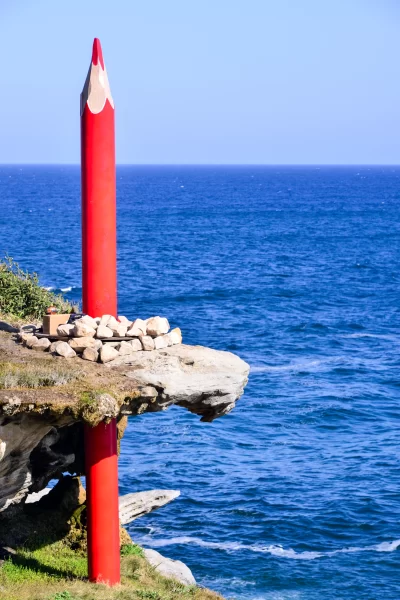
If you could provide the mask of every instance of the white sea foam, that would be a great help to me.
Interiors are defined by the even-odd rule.
[[[72,291],[73,287],[74,286],[68,286],[59,288],[55,286],[49,286],[43,288],[48,291],[53,291],[58,289],[62,292],[67,292]]]
[[[355,333],[351,334],[347,334],[342,337],[349,338],[371,338],[387,340],[397,342],[400,340],[394,336],[385,334],[381,334],[361,333]]]
[[[277,372],[296,371],[315,368],[323,365],[335,363],[339,363],[343,362],[343,358],[339,357],[331,357],[333,358],[318,359],[310,360],[302,362],[296,363],[291,363],[286,365],[274,366],[264,365],[266,366],[251,366],[251,373],[262,372]]]
[[[329,557],[343,553],[355,553],[368,551],[383,552],[391,552],[396,550],[400,545],[400,539],[388,542],[383,542],[374,545],[362,547],[347,547],[328,552],[310,551],[297,552],[291,548],[286,549],[279,545],[249,545],[233,542],[228,542],[222,543],[205,541],[195,537],[183,536],[168,539],[152,540],[149,545],[153,547],[162,547],[170,545],[187,544],[225,551],[229,553],[237,551],[241,551],[245,550],[258,553],[266,553],[277,557],[298,560],[312,560],[325,557]]]
[[[261,596],[258,595],[251,598],[251,600],[299,600],[303,598],[306,599],[306,596],[301,592],[296,591],[292,590],[288,590],[286,591],[272,591],[265,594],[265,593]],[[213,585],[210,583],[210,587]]]
[[[391,552],[397,550],[398,547],[400,547],[400,540],[395,540],[391,542],[383,542],[379,544],[372,548],[379,552]]]

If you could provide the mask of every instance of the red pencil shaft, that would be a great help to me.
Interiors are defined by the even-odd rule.
[[[82,277],[83,311],[93,317],[105,314],[117,315],[116,238],[116,184],[115,161],[115,133],[114,112],[99,40],[94,39],[92,62],[81,98],[81,174],[82,196]],[[87,486],[87,527],[89,579],[94,582],[100,582],[114,585],[120,582],[120,549],[119,526],[118,488],[117,431],[115,418],[109,424],[101,423],[94,427],[85,426],[85,467]]]
[[[117,450],[117,431],[115,418],[109,424],[101,423],[95,427],[85,426],[85,454],[87,485],[87,496],[88,562],[89,580],[93,582],[106,583],[110,585],[118,584],[120,580],[120,549],[119,526],[118,488],[117,467],[118,463]]]
[[[93,317],[105,314],[117,315],[116,238],[116,195],[114,110],[107,99],[103,111],[93,115],[86,103],[81,119],[81,149],[82,221],[82,268],[83,290],[83,311]]]

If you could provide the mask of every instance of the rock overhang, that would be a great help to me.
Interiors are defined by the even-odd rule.
[[[116,418],[119,426],[119,438],[123,435],[127,417],[166,410],[171,405],[180,406],[200,416],[202,421],[210,422],[230,412],[242,394],[248,378],[249,366],[237,356],[231,353],[198,346],[178,345],[157,350],[119,357],[105,364],[93,363],[74,358],[69,359],[57,358],[47,353],[35,353],[17,343],[13,334],[0,331],[0,490],[0,512],[11,505],[23,502],[28,493],[38,491],[47,485],[48,481],[64,472],[83,474],[83,424],[96,425],[100,422]]]

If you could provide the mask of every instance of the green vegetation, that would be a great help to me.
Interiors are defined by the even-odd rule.
[[[0,567],[0,600],[223,600],[220,596],[208,590],[191,586],[185,586],[171,579],[164,578],[155,571],[143,557],[143,550],[137,545],[123,545],[121,551],[121,566],[122,578],[121,585],[112,588],[102,585],[91,584],[87,580],[87,564],[84,552],[72,550],[62,539],[43,546],[21,549]]]
[[[144,553],[142,548],[139,546],[135,544],[126,544],[121,547],[121,556],[128,556],[133,555],[137,556],[144,557]]]
[[[8,389],[25,388],[34,389],[42,387],[49,387],[66,384],[75,379],[77,375],[61,365],[26,363],[17,364],[10,362],[0,362],[0,389]]]
[[[58,309],[60,313],[69,313],[72,309],[72,305],[63,299],[63,297],[46,290],[39,285],[38,275],[35,273],[24,272],[12,258],[6,257],[4,261],[0,263],[0,316],[12,322],[33,319],[39,319],[45,314],[46,310],[49,306],[54,306]]]

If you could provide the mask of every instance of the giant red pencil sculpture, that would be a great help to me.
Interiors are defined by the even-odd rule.
[[[92,60],[81,96],[81,168],[82,190],[82,262],[83,284],[83,311],[93,317],[108,314],[117,315],[116,268],[116,195],[114,107],[103,59],[100,41],[96,38],[93,44]],[[117,444],[116,421],[107,424],[102,423],[94,428],[87,426],[85,430],[85,452],[87,495],[88,562],[89,580],[114,585],[120,581],[120,561]]]

